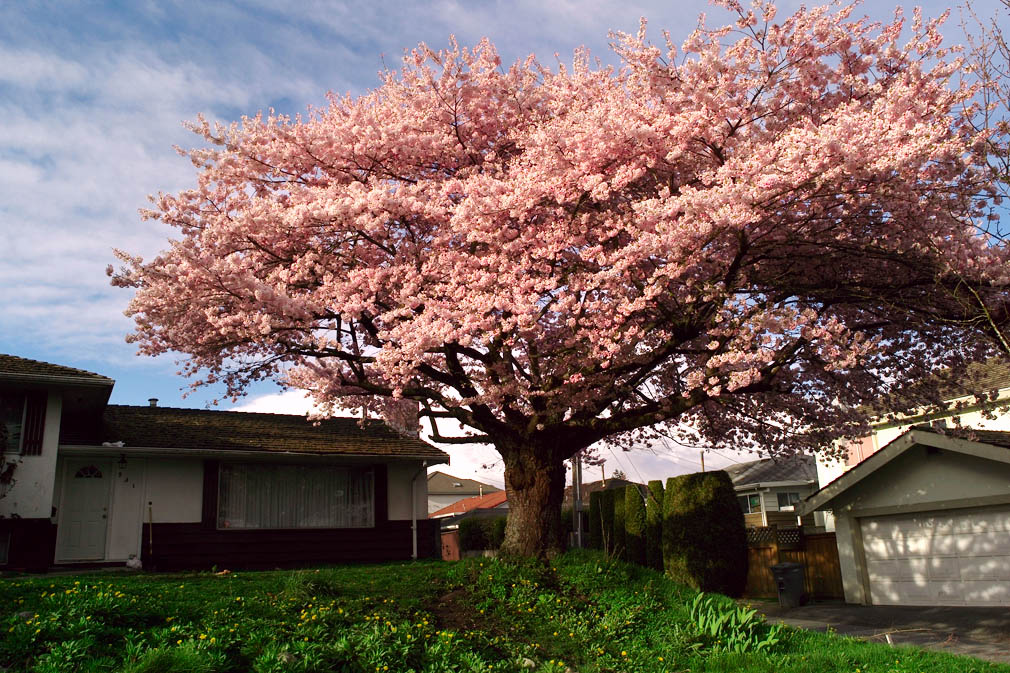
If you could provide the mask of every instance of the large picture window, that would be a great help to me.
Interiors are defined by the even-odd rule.
[[[235,529],[347,528],[374,526],[374,474],[372,470],[327,466],[308,465],[222,464],[220,468],[218,522],[218,528]]]

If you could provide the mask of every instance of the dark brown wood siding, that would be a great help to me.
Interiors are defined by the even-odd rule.
[[[22,431],[22,447],[25,455],[40,455],[42,454],[47,399],[48,395],[43,390],[38,392],[29,392],[26,396],[25,422]]]
[[[9,570],[25,570],[35,572],[44,572],[51,566],[55,555],[56,527],[49,519],[0,519],[0,538],[9,539],[7,563],[0,567]]]
[[[145,568],[159,570],[204,569],[216,566],[221,569],[291,567],[339,563],[356,563],[409,560],[412,552],[411,521],[387,521],[379,524],[377,511],[377,525],[371,528],[274,530],[219,530],[200,523],[143,524],[144,553],[142,558]],[[438,558],[440,550],[437,520],[418,520],[418,558]]]

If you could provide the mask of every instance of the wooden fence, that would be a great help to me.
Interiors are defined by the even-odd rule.
[[[780,562],[797,562],[804,564],[805,592],[813,598],[824,599],[844,598],[836,542],[834,533],[804,534],[800,528],[779,529],[774,527],[748,529],[748,575],[745,595],[749,597],[777,597],[777,587],[770,567]]]

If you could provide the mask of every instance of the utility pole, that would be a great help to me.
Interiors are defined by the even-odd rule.
[[[704,451],[700,451],[701,469],[702,472],[705,472],[705,460]]]
[[[583,548],[582,513],[582,500],[581,496],[582,476],[581,460],[578,454],[572,457],[573,475],[573,486],[572,490],[573,496],[573,528],[576,548]]]

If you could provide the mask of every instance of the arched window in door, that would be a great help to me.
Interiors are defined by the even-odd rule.
[[[99,468],[93,465],[89,465],[79,469],[75,475],[75,478],[102,478],[103,476]]]

